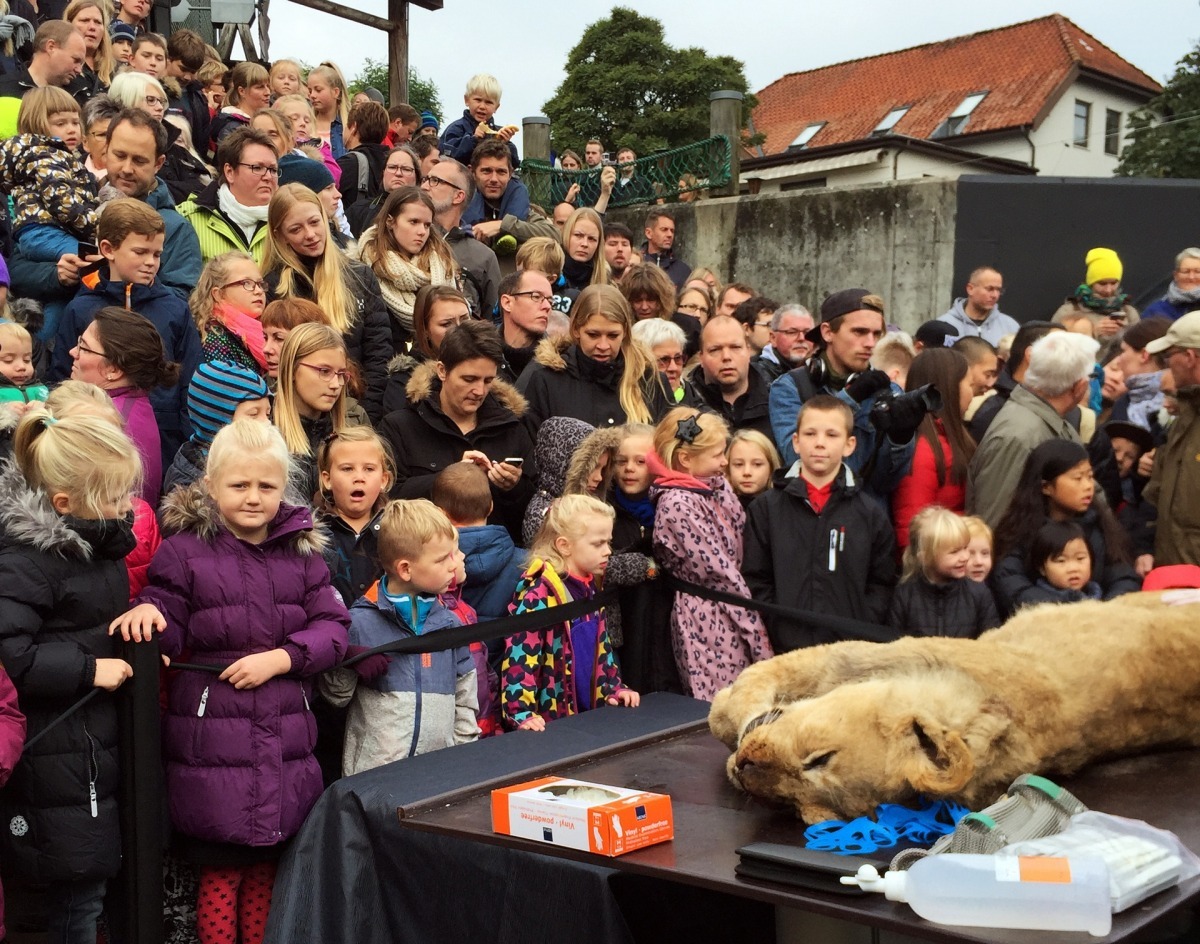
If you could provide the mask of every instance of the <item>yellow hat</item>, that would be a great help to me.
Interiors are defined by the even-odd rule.
[[[1123,275],[1123,265],[1116,252],[1106,248],[1094,248],[1087,253],[1085,259],[1087,270],[1084,282],[1090,286],[1100,281],[1116,279],[1119,283]]]

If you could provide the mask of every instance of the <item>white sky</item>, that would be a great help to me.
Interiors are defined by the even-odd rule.
[[[1057,12],[1063,14],[1151,76],[1162,82],[1200,37],[1200,11],[1195,0],[1157,0],[1146,4],[1117,0],[1017,0],[986,4],[956,0],[922,0],[918,4],[885,0],[843,0],[835,4],[798,4],[793,0],[751,0],[740,5],[723,0],[640,0],[625,4],[663,23],[667,42],[676,47],[700,46],[712,54],[732,55],[744,62],[750,87],[755,92],[785,74],[1019,22]],[[435,83],[449,119],[459,117],[465,80],[478,71],[498,76],[505,92],[497,118],[502,124],[520,124],[522,117],[539,114],[563,79],[566,56],[589,24],[607,16],[611,6],[556,0],[445,0],[445,9],[433,12],[410,6],[410,57],[415,70]],[[282,0],[271,0],[271,59],[292,55],[311,63],[332,58],[351,80],[367,57],[387,61],[386,34]],[[348,0],[348,5],[385,16],[386,0]]]

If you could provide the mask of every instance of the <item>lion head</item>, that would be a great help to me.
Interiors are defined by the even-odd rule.
[[[932,797],[965,797],[981,766],[992,762],[994,744],[1005,735],[1012,722],[1007,707],[985,696],[980,686],[962,672],[935,671],[920,675],[878,678],[842,685],[826,694],[781,706],[761,723],[748,725],[726,767],[732,782],[752,795],[789,804],[803,821],[812,823],[871,814],[880,803],[912,801],[918,793]],[[996,772],[988,772],[987,782],[997,779]]]

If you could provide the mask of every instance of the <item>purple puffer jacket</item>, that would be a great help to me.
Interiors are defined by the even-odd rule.
[[[134,388],[121,388],[107,391],[124,420],[125,432],[137,447],[143,466],[143,476],[140,497],[153,508],[158,506],[163,478],[160,432],[148,392]]]
[[[169,809],[174,826],[188,836],[249,846],[271,846],[295,834],[323,789],[321,773],[313,754],[317,726],[309,708],[313,677],[341,660],[347,645],[348,615],[321,556],[322,539],[307,508],[281,505],[264,542],[254,546],[235,537],[223,526],[215,507],[198,483],[169,494],[160,513],[166,538],[150,565],[149,584],[137,599],[157,606],[169,622],[161,641],[163,653],[174,658],[185,652],[190,662],[226,665],[246,655],[282,647],[291,656],[292,672],[251,690],[239,690],[212,674],[194,671],[181,671],[171,684],[164,734]]]

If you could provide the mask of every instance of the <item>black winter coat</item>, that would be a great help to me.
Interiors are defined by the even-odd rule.
[[[889,625],[903,635],[944,636],[964,638],[976,638],[983,632],[1001,625],[994,599],[986,584],[963,578],[940,584],[934,584],[920,576],[899,584],[892,597]]]
[[[620,426],[628,420],[620,401],[619,389],[624,363],[623,357],[610,364],[600,363],[582,354],[579,347],[565,337],[546,339],[539,343],[533,360],[521,374],[516,387],[527,400],[529,419],[536,427],[553,415],[580,419],[599,429]],[[674,405],[664,374],[648,372],[641,384],[644,399],[651,416],[651,422],[657,422]]]
[[[7,463],[0,473],[0,661],[17,689],[20,706],[28,720],[27,737],[32,738],[93,688],[97,659],[117,657],[115,642],[106,634],[109,623],[128,608],[129,589],[124,557],[135,545],[131,520],[84,520],[58,516],[43,496],[29,490],[15,466]],[[0,857],[6,868],[31,883],[102,879],[116,875],[122,858],[116,794],[119,782],[117,714],[114,697],[103,691],[51,731],[21,758],[7,786],[0,793]]]
[[[364,391],[360,401],[372,423],[378,423],[384,414],[383,397],[388,375],[388,362],[392,355],[391,321],[381,295],[378,280],[368,265],[347,258],[351,283],[350,292],[357,304],[354,325],[343,335],[348,355],[361,369]],[[311,301],[315,300],[309,271],[310,280],[293,278],[293,296]],[[273,271],[265,276],[270,300],[278,298],[279,271]]]
[[[1026,572],[1027,548],[1021,547],[1008,552],[993,572],[990,581],[997,605],[1002,616],[1009,617],[1020,607],[1043,602],[1062,602],[1061,597],[1038,585]],[[1141,579],[1130,564],[1107,562],[1105,541],[1096,510],[1092,508],[1074,520],[1083,530],[1092,555],[1092,579],[1101,587],[1103,599],[1107,600],[1128,593],[1141,591]]]
[[[508,492],[492,487],[493,513],[487,523],[505,526],[518,543],[526,507],[534,492],[537,473],[534,462],[534,444],[523,418],[526,402],[508,385],[497,379],[479,409],[475,428],[464,434],[442,410],[438,399],[441,387],[434,365],[427,363],[416,368],[407,388],[409,402],[404,408],[388,414],[379,426],[379,434],[391,444],[397,465],[397,477],[391,493],[394,498],[429,498],[436,475],[446,467],[461,460],[465,451],[478,449],[494,462],[515,456],[523,459],[521,480]]]
[[[805,480],[778,473],[771,488],[750,504],[744,535],[743,575],[754,599],[803,610],[825,613],[885,625],[896,575],[894,530],[882,505],[864,491],[856,476],[844,464],[828,501],[819,515],[810,504]],[[838,634],[811,624],[767,615],[768,632],[776,653],[839,640]]]
[[[762,433],[769,441],[774,442],[773,430],[769,414],[769,402],[770,386],[752,365],[749,369],[747,391],[732,404],[727,403],[718,384],[707,382],[703,368],[698,368],[691,380],[692,386],[707,407],[724,418],[732,430],[751,429]]]

